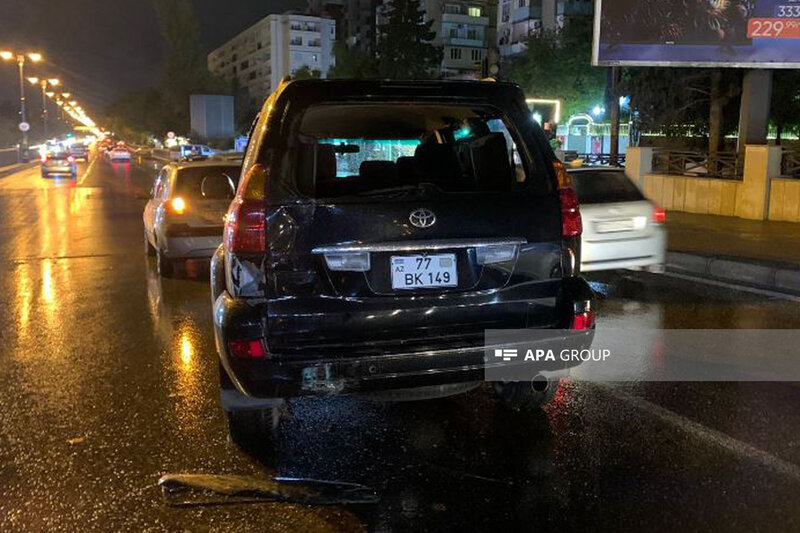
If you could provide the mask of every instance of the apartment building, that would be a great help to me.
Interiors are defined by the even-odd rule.
[[[208,54],[208,67],[211,72],[225,78],[238,80],[239,85],[248,89],[251,96],[258,101],[264,100],[286,75],[292,75],[304,66],[320,72],[322,77],[326,76],[329,69],[334,64],[333,47],[336,37],[335,21],[329,18],[293,13],[269,15]]]
[[[308,14],[329,18],[336,20],[337,39],[353,48],[357,48],[363,51],[372,50],[376,41],[376,8],[382,4],[382,0],[308,0]]]
[[[489,52],[489,47],[496,44],[496,0],[421,0],[420,6],[425,12],[425,19],[434,21],[431,27],[435,34],[432,44],[442,47],[443,58],[439,73],[443,78],[466,79],[476,79],[480,77],[481,67]],[[377,26],[385,21],[389,1],[387,0],[377,9]]]
[[[499,0],[499,13],[497,19],[497,43],[501,56],[508,56],[523,52],[526,48],[525,44],[528,37],[544,30],[554,30],[562,27],[567,19],[571,17],[590,17],[593,13],[594,0]]]

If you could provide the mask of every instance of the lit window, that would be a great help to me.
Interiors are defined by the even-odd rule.
[[[477,6],[470,6],[468,9],[468,15],[472,17],[480,17],[482,16],[482,12],[481,7]]]

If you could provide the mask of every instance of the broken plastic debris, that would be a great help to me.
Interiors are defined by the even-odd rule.
[[[379,495],[371,488],[360,484],[297,478],[278,477],[262,479],[247,476],[196,474],[168,474],[161,477],[158,482],[166,504],[172,506],[187,506],[233,504],[253,502],[285,502],[312,505],[361,504],[379,502]]]
[[[77,438],[72,438],[67,440],[68,445],[77,445],[82,444],[86,441],[84,437],[75,437]]]

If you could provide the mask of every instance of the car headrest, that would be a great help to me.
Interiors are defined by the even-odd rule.
[[[396,164],[391,161],[386,161],[380,160],[378,161],[365,161],[360,165],[359,172],[361,178],[365,181],[367,186],[371,188],[383,188],[395,186],[398,182],[398,173]]]
[[[511,186],[513,179],[509,153],[505,137],[502,133],[492,133],[476,139],[469,144],[473,170],[478,190],[502,190]]]
[[[402,183],[415,183],[416,170],[413,156],[407,156],[405,157],[399,157],[396,161],[397,172],[399,181]]]
[[[456,181],[460,174],[460,165],[456,154],[452,146],[441,144],[421,144],[416,149],[414,158],[416,170],[423,179],[427,179],[435,182]]]
[[[335,152],[333,146],[328,144],[321,144],[316,146],[316,156],[317,160],[316,173],[316,180],[317,182],[336,178],[337,170],[337,165]]]

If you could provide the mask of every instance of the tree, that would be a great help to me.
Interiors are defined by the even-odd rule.
[[[298,69],[296,70],[292,76],[293,79],[301,80],[306,79],[317,79],[321,77],[321,71],[317,69],[311,69],[308,65],[303,65]]]
[[[189,95],[194,94],[231,94],[231,87],[229,83],[214,76],[208,71],[206,57],[200,45],[200,32],[199,25],[193,5],[189,0],[164,0],[156,3],[157,15],[163,38],[166,44],[166,59],[163,79],[161,86],[173,124],[172,128],[178,131],[186,132],[189,128]]]
[[[405,79],[424,79],[437,77],[443,56],[442,48],[435,46],[431,42],[437,34],[431,29],[434,20],[425,21],[425,12],[420,5],[420,0],[390,0],[386,9],[386,22],[378,27],[377,64],[378,73],[382,78]]]
[[[773,74],[773,91],[771,103],[771,118],[777,129],[777,136],[776,143],[781,144],[783,132],[794,132],[800,134],[800,70],[776,70]]]
[[[741,77],[740,72],[730,69],[659,68],[626,68],[623,80],[623,89],[631,98],[631,107],[639,112],[642,129],[646,131],[657,132],[669,137],[703,136],[707,138],[706,146],[712,153],[722,149],[722,141],[725,135],[737,129],[739,100],[735,97],[740,93]]]
[[[371,54],[363,51],[356,47],[351,48],[342,42],[336,42],[333,49],[335,58],[335,64],[329,69],[328,78],[339,78],[362,79],[374,78],[378,77],[378,71],[376,58]]]
[[[585,113],[604,100],[607,83],[607,68],[591,67],[592,20],[575,17],[568,20],[564,28],[560,30],[545,30],[530,36],[527,42],[527,50],[503,66],[503,74],[519,84],[528,95],[540,98],[562,99],[564,106],[565,117],[579,113]]]
[[[107,111],[107,122],[118,135],[128,138],[142,139],[150,134],[162,137],[168,130],[184,134],[189,132],[190,125],[189,112],[189,97],[193,94],[235,94],[235,87],[229,82],[214,76],[207,69],[206,57],[200,45],[200,31],[195,11],[189,0],[163,0],[156,3],[157,16],[166,48],[166,57],[162,79],[158,86],[124,95],[112,104]]]

